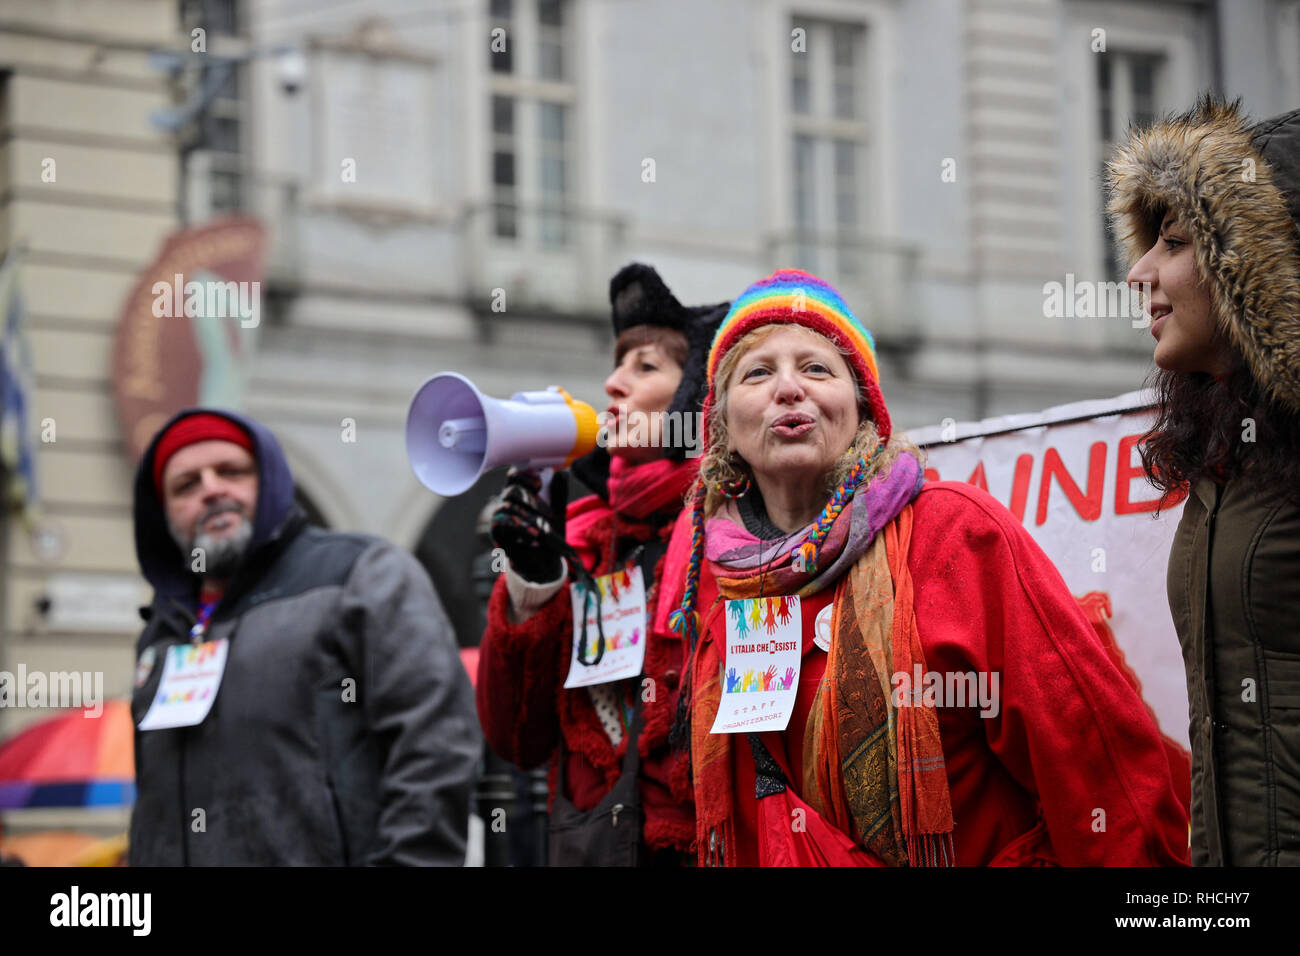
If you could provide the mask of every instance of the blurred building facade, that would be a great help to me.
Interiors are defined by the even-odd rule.
[[[103,672],[106,695],[123,696],[131,687],[131,645],[142,623],[132,607],[148,596],[135,564],[130,515],[131,462],[125,457],[109,384],[115,321],[137,276],[178,222],[176,150],[171,139],[151,127],[150,114],[171,102],[165,81],[149,64],[150,50],[177,45],[179,9],[170,0],[36,4],[12,0],[0,4],[0,72],[5,186],[2,203],[6,254],[16,257],[31,350],[34,391],[27,397],[38,435],[36,469],[45,515],[39,536],[14,516],[4,518],[3,640],[0,644],[0,670]],[[0,737],[49,711],[0,708]]]
[[[81,690],[93,694],[94,673],[101,674],[103,695],[123,697],[131,689],[134,639],[141,625],[136,608],[149,595],[135,566],[130,515],[131,463],[125,455],[111,395],[109,368],[117,316],[137,276],[178,222],[176,149],[172,140],[150,126],[150,113],[169,104],[171,92],[149,63],[150,51],[178,43],[178,7],[172,0],[133,0],[45,4],[8,0],[0,4],[0,152],[4,186],[0,206],[7,268],[15,262],[31,357],[28,407],[36,432],[36,472],[44,508],[38,524],[31,527],[15,514],[0,515],[0,668],[13,681],[25,672],[76,672],[91,679]],[[125,829],[126,809],[89,811],[34,810],[6,814],[3,823],[10,834],[53,827],[76,827],[109,835]],[[16,705],[12,696],[0,712],[0,740],[57,710]]]
[[[1073,0],[718,0],[706,4],[633,0],[504,0],[315,4],[285,0],[257,5],[246,25],[254,45],[299,51],[297,69],[272,55],[249,64],[245,153],[250,185],[243,201],[272,227],[272,282],[285,292],[262,331],[248,405],[289,440],[306,491],[328,523],[380,532],[422,554],[466,636],[477,619],[464,584],[465,544],[486,488],[444,506],[415,483],[402,458],[402,423],[411,392],[431,372],[455,368],[496,396],[558,382],[601,409],[610,356],[607,279],[629,260],[653,262],[684,303],[726,300],[774,268],[795,265],[829,278],[878,337],[884,391],[902,426],[1028,410],[1136,389],[1150,364],[1151,338],[1128,318],[1046,318],[1044,283],[1122,280],[1102,222],[1101,169],[1107,150],[1129,124],[1188,106],[1203,89],[1238,95],[1261,118],[1300,102],[1300,2],[1108,2]],[[359,425],[356,444],[339,441],[343,421]]]
[[[428,374],[453,368],[494,396],[556,384],[604,409],[603,381],[612,363],[606,282],[627,261],[652,262],[684,303],[721,302],[777,267],[801,266],[832,281],[877,336],[884,392],[901,427],[1031,409],[1136,389],[1149,366],[1151,339],[1125,319],[1046,318],[1044,283],[1119,279],[1101,219],[1100,165],[1127,123],[1188,106],[1202,89],[1240,95],[1258,118],[1300,105],[1300,0],[1181,2],[1086,0],[403,0],[88,0],[43,4],[0,1],[0,70],[4,70],[5,241],[24,250],[20,275],[35,356],[35,420],[54,419],[58,439],[38,446],[47,533],[37,539],[12,518],[5,523],[2,668],[103,670],[109,696],[129,694],[138,592],[131,530],[129,461],[111,398],[110,350],[127,291],[172,230],[236,211],[259,217],[271,234],[260,322],[248,367],[244,407],[280,435],[306,503],[326,526],[381,534],[422,555],[466,640],[473,640],[478,605],[469,583],[477,514],[488,488],[446,504],[418,485],[404,458],[403,428],[409,397]],[[234,64],[197,111],[185,148],[149,116],[187,97],[209,66],[193,68],[193,29],[205,30],[208,54]],[[180,52],[191,68],[169,76],[149,53]],[[0,736],[33,716],[0,712]],[[57,182],[41,181],[45,157],[57,159]]]

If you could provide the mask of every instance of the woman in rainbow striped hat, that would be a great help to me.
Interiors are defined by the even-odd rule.
[[[690,506],[676,526],[665,565],[664,586],[677,582],[677,599],[661,601],[655,627],[682,635],[689,654],[674,737],[692,759],[698,860],[707,865],[785,865],[1186,864],[1188,818],[1177,798],[1158,731],[1140,698],[1113,664],[1053,565],[1009,512],[985,492],[967,484],[925,481],[919,450],[893,433],[879,381],[873,338],[830,285],[802,271],[781,270],[745,290],[718,328],[709,357],[704,429],[708,439]]]

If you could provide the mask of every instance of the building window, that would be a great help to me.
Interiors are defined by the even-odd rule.
[[[246,207],[243,171],[244,132],[242,87],[243,64],[229,62],[204,69],[224,69],[225,73],[218,91],[204,115],[202,148],[209,152],[210,212],[216,214],[240,210]]]
[[[567,193],[566,155],[567,151],[567,107],[561,104],[542,101],[538,105],[539,124],[541,239],[545,245],[563,245],[567,238],[567,224],[565,204]]]
[[[561,0],[538,0],[538,72],[540,77],[547,80],[562,81],[565,77],[565,60],[564,7]]]
[[[505,238],[514,238],[518,235],[516,177],[517,146],[515,140],[515,99],[495,94],[492,98],[492,176],[494,203],[493,219],[495,235]]]
[[[1166,107],[1160,94],[1166,58],[1161,54],[1111,51],[1097,57],[1098,130],[1100,142],[1100,154],[1103,158],[1098,181],[1105,184],[1105,157],[1110,157],[1116,145],[1126,141],[1128,127],[1148,127]],[[1126,272],[1124,251],[1110,234],[1104,213],[1105,200],[1104,187],[1100,195],[1102,231],[1107,275],[1110,280],[1121,279]]]
[[[571,80],[572,66],[571,10],[569,0],[488,0],[491,27],[504,29],[504,50],[495,45],[490,60],[492,232],[499,239],[522,241],[549,247],[566,246],[572,239],[572,174],[573,108],[576,92]]]
[[[794,18],[791,27],[804,31],[804,50],[793,51],[790,75],[791,179],[795,261],[801,268],[852,277],[859,272],[860,239],[869,218],[864,197],[867,178],[866,162],[870,143],[862,80],[866,71],[866,30],[861,24]]]
[[[513,0],[490,0],[490,18],[493,37],[504,36],[505,42],[500,44],[494,42],[490,62],[493,73],[512,74],[514,67],[513,48],[515,39],[513,18],[514,10]],[[505,34],[498,34],[497,30],[503,30]]]
[[[862,31],[850,29],[843,29],[832,32],[832,89],[833,115],[851,119],[857,116],[856,104],[858,99],[856,89],[857,71],[860,67],[861,56],[857,34]]]
[[[208,33],[230,36],[240,35],[242,26],[238,0],[181,0],[181,15],[182,23],[192,26],[202,26]]]
[[[253,198],[248,194],[244,160],[246,129],[245,109],[247,74],[244,60],[206,57],[198,81],[204,90],[215,89],[198,116],[196,140],[192,141],[189,168],[196,180],[189,191],[190,218],[203,218],[246,209]],[[181,0],[181,20],[188,30],[203,28],[210,45],[214,37],[238,37],[243,26],[238,0]]]

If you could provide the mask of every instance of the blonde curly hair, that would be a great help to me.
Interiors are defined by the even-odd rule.
[[[735,453],[729,451],[729,433],[727,427],[727,404],[730,379],[743,355],[760,344],[779,328],[781,324],[771,324],[752,330],[733,345],[720,361],[714,377],[713,400],[709,417],[705,449],[701,457],[698,477],[687,500],[692,500],[700,485],[705,487],[704,519],[712,517],[727,499],[718,489],[718,485],[729,485],[750,473],[746,462]],[[859,426],[851,444],[823,477],[821,491],[829,499],[860,459],[869,460],[880,440],[876,426],[870,415],[865,392],[852,369],[852,363],[846,363],[853,375],[858,398]],[[891,436],[884,451],[870,465],[861,485],[866,485],[877,476],[887,475],[900,454],[911,453],[924,468],[926,460],[924,452],[906,438],[896,434]],[[845,357],[853,354],[840,345],[832,342]]]

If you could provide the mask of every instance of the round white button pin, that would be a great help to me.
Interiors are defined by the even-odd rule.
[[[832,630],[833,602],[828,604],[818,613],[814,623],[814,642],[817,647],[828,652],[830,648]]]

